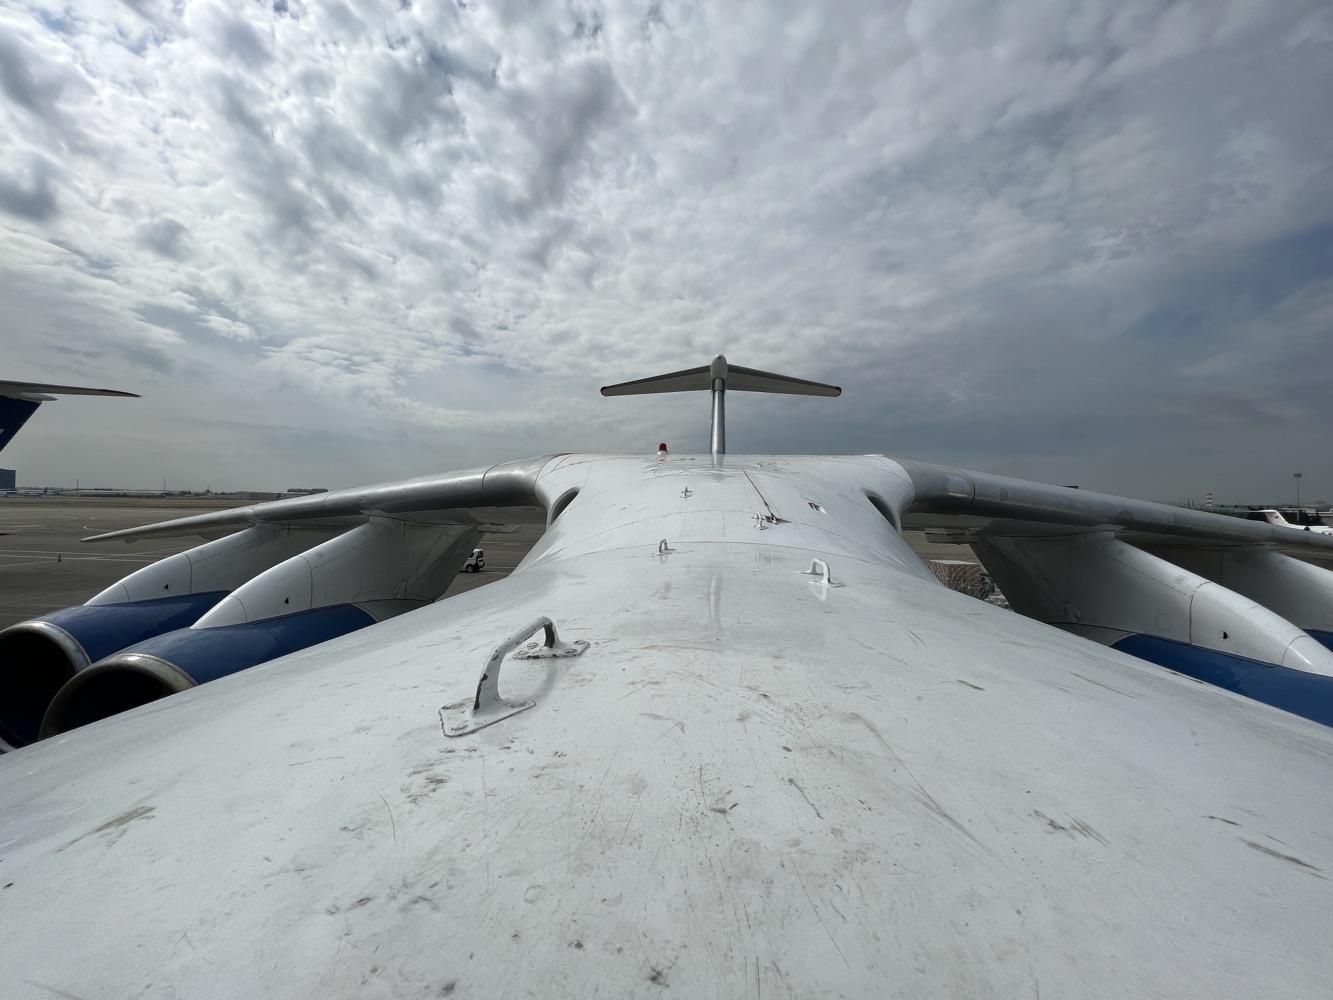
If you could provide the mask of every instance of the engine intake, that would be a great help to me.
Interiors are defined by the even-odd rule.
[[[85,605],[64,609],[31,621],[20,623],[0,632],[0,749],[11,750],[34,741],[53,696],[76,674],[107,655],[143,640],[192,625],[219,605],[234,590],[259,573],[344,531],[346,524],[296,528],[283,525],[257,525],[157,561],[133,573],[94,596]]]
[[[44,739],[305,648],[353,632],[377,621],[371,613],[352,604],[311,610],[278,618],[211,628],[184,628],[137,643],[108,657],[76,674],[55,694],[41,722],[39,737]]]
[[[204,613],[170,631],[161,630],[136,642],[123,644],[66,679],[45,710],[37,733],[42,739],[329,640],[429,603],[442,594],[481,535],[477,524],[375,516],[368,521],[270,567],[227,594]]]
[[[56,611],[40,619],[19,623],[0,631],[0,739],[8,750],[36,741],[42,719],[53,697],[69,680],[92,663],[128,645],[191,625],[228,595],[226,590],[114,604],[79,606]]]

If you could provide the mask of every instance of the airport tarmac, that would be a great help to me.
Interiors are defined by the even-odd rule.
[[[174,539],[130,545],[121,542],[81,544],[79,539],[94,534],[221,508],[217,504],[181,502],[42,499],[7,498],[0,501],[0,627],[82,602],[126,575],[158,559],[200,543],[202,539]]]
[[[81,543],[86,536],[236,506],[204,500],[134,500],[91,498],[7,498],[0,501],[0,628],[69,606],[82,603],[126,575],[168,555],[202,544],[204,540],[197,536],[167,539],[151,539],[133,544],[120,541]],[[471,590],[502,578],[514,569],[544,532],[545,512],[539,507],[509,509],[477,509],[472,512],[480,521],[518,525],[517,533],[484,535],[480,543],[486,554],[486,568],[478,573],[460,573],[444,596]],[[905,538],[922,558],[976,561],[968,547],[926,543],[919,533],[907,532]]]

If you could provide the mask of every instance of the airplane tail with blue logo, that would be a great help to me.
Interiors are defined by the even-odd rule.
[[[7,445],[42,403],[55,400],[58,395],[91,395],[129,397],[138,398],[137,394],[116,390],[84,387],[9,381],[0,381],[0,451]]]

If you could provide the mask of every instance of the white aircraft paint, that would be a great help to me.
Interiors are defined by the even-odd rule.
[[[1333,756],[1330,731],[944,589],[864,495],[871,489],[893,510],[911,493],[907,477],[886,459],[569,458],[548,462],[537,483],[548,502],[580,490],[522,565],[505,580],[9,755],[0,769],[0,976],[17,995],[330,997],[517,996],[713,997],[1314,996],[1327,992],[1333,807],[1323,793]],[[535,707],[465,737],[445,738],[440,708],[469,702],[491,649],[541,614],[589,650],[569,660],[503,662],[499,692]],[[835,587],[805,572],[824,559]]]

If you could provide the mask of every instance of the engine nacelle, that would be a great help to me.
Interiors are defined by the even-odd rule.
[[[130,644],[192,624],[227,595],[224,591],[99,606],[79,606],[56,611],[42,618],[13,625],[0,633],[0,740],[8,750],[36,741],[43,716],[60,687],[93,662]]]
[[[1333,572],[1260,546],[1166,545],[1142,546],[1153,554],[1249,598],[1295,624],[1325,646],[1333,650]]]
[[[40,737],[46,738],[337,637],[429,603],[441,596],[480,536],[478,526],[453,523],[438,524],[380,516],[272,567],[230,593],[189,627],[156,636],[118,650],[72,676],[56,694],[40,726]]]
[[[974,550],[1014,608],[1021,613],[1196,678],[1323,723],[1333,726],[1333,653],[1296,625],[1257,601],[1115,538],[1112,531],[1095,531],[1056,535],[984,537],[974,543]]]
[[[261,524],[166,558],[139,570],[96,595],[87,604],[58,611],[0,630],[0,747],[11,749],[37,740],[41,720],[55,694],[70,678],[96,661],[127,646],[194,624],[244,581],[300,551],[324,541],[343,527],[300,528]]]
[[[374,623],[378,618],[356,605],[340,605],[310,610],[278,618],[203,629],[183,628],[139,642],[81,671],[56,693],[41,723],[39,738],[46,738],[290,653],[349,633]]]

